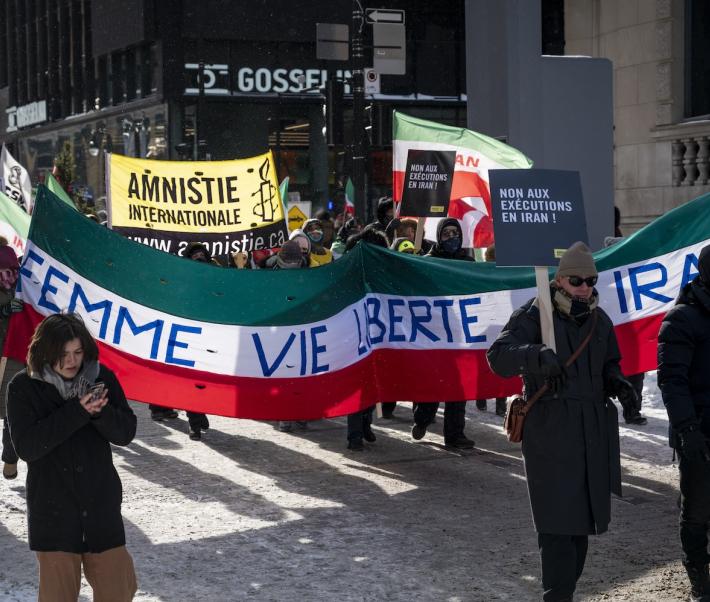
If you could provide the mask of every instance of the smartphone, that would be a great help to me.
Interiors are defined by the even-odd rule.
[[[99,381],[95,383],[95,384],[91,386],[90,390],[89,390],[92,396],[92,401],[96,401],[102,397],[106,388],[104,383]]]

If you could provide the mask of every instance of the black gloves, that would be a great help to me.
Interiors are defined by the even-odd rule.
[[[638,413],[637,405],[638,403],[638,396],[636,391],[632,384],[625,378],[619,374],[614,376],[607,382],[606,387],[608,393],[612,396],[617,397],[625,413],[631,415]]]
[[[552,349],[546,348],[539,353],[538,359],[540,367],[540,373],[544,376],[546,384],[553,393],[557,393],[563,388],[567,375],[565,367],[555,352]]]
[[[707,441],[703,433],[695,422],[682,428],[678,432],[678,438],[680,445],[680,453],[689,461],[699,461],[710,462],[710,449]]]

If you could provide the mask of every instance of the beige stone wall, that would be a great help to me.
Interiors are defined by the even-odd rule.
[[[625,233],[630,233],[667,211],[710,190],[708,185],[673,186],[672,167],[672,142],[682,136],[675,127],[683,118],[683,0],[565,0],[565,22],[566,54],[608,57],[614,64],[615,178],[615,202],[622,212],[622,228]],[[710,122],[706,132],[710,134]]]

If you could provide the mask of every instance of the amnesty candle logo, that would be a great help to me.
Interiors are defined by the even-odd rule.
[[[137,159],[111,154],[107,156],[109,224],[113,229],[134,240],[180,256],[189,242],[198,241],[207,245],[213,256],[226,258],[232,252],[279,247],[287,239],[287,227],[271,152],[262,155],[242,160],[210,162],[161,161]]]

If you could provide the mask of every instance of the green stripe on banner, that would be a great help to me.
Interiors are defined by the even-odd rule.
[[[599,271],[611,269],[621,265],[637,263],[654,256],[659,256],[680,248],[686,247],[710,238],[710,192],[670,211],[619,243],[594,254]]]
[[[240,270],[206,266],[153,249],[125,238],[89,220],[57,199],[46,187],[40,185],[28,238],[36,245],[79,274],[111,292],[144,305],[176,316],[214,323],[250,325],[280,325],[295,324],[332,315],[363,297],[365,293],[359,252],[352,254],[334,264],[311,270],[288,270],[277,273],[267,270]]]

